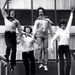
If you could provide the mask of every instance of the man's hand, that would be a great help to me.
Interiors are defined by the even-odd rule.
[[[50,47],[51,53],[55,54],[55,52],[53,48],[54,47]]]
[[[75,7],[74,6],[70,6],[72,7],[70,8],[73,13],[75,9]]]
[[[50,53],[55,54],[55,51],[53,50],[50,51],[52,52]]]

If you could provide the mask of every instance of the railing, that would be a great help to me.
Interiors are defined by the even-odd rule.
[[[7,63],[5,58],[1,56],[0,57],[0,75],[8,75],[8,63]],[[4,68],[4,69],[3,70],[3,68]]]

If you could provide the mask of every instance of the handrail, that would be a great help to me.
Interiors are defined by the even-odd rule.
[[[5,68],[5,75],[8,75],[8,64],[7,66],[8,63],[6,61],[6,59],[2,56],[0,56],[0,63],[2,59],[2,61],[4,61],[3,63],[7,63],[6,64],[5,64],[4,64]],[[0,66],[0,70],[3,70],[1,68]],[[2,64],[0,64],[0,65],[1,65]],[[2,75],[2,74],[1,73],[1,75]]]

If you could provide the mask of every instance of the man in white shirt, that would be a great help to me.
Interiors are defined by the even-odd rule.
[[[40,63],[39,68],[44,67],[44,70],[47,71],[48,70],[47,66],[48,60],[48,28],[52,37],[53,35],[52,27],[51,26],[52,22],[47,16],[43,16],[45,15],[45,11],[41,6],[39,9],[38,7],[38,12],[37,12],[39,17],[37,19],[34,24],[33,33],[35,36],[37,40],[39,48],[38,47],[39,55],[39,65]],[[43,53],[44,60],[43,62],[42,54]]]
[[[9,56],[12,49],[11,58],[11,71],[15,70],[14,69],[15,64],[16,66],[16,28],[18,28],[18,30],[20,33],[21,35],[22,33],[22,31],[19,21],[15,19],[15,11],[13,10],[10,11],[10,15],[7,14],[5,10],[5,8],[6,4],[10,1],[8,0],[6,0],[5,4],[3,5],[1,9],[2,15],[4,19],[5,25],[5,36],[4,34],[5,38],[5,42],[7,47],[6,50],[6,52],[5,57],[8,63],[9,59]]]
[[[52,50],[53,50],[53,45],[54,41],[58,38],[58,42],[59,50],[58,50],[60,62],[60,75],[65,75],[69,75],[71,66],[71,57],[69,47],[69,42],[70,34],[69,33],[72,22],[73,16],[74,7],[72,7],[70,16],[67,24],[67,21],[65,19],[61,19],[60,22],[60,29],[56,31],[55,35],[54,36],[51,41],[51,47],[50,45],[51,49]],[[64,60],[64,55],[65,53],[66,63],[66,70],[64,70],[64,65],[65,67]],[[67,25],[67,26],[66,27],[66,25]],[[52,51],[52,52],[53,52],[54,51]],[[64,73],[64,71],[65,71],[65,72]],[[66,74],[65,73],[66,71]]]

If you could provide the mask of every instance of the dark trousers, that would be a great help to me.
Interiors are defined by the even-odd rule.
[[[35,65],[34,52],[32,51],[28,51],[30,52],[23,52],[22,55],[23,61],[25,68],[26,75],[29,75],[29,71],[31,74],[31,75],[35,75]],[[29,63],[31,68],[31,72],[29,69]],[[30,63],[29,62],[30,60]]]
[[[71,62],[71,57],[69,47],[68,45],[63,45],[59,46],[59,53],[60,65],[60,75],[70,75]],[[64,54],[66,59],[65,60],[67,61],[64,62]],[[66,62],[66,65],[65,63]]]
[[[16,32],[10,32],[10,31],[7,31],[5,32],[5,42],[7,47],[6,49],[6,53],[5,56],[6,56],[6,58],[8,58],[9,59],[10,52],[11,52],[11,66],[15,66],[16,65]],[[12,52],[11,51],[12,51]]]

